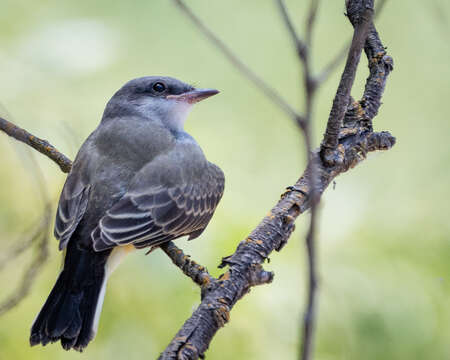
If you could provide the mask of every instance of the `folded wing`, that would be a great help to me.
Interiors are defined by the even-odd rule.
[[[59,249],[61,250],[65,248],[73,233],[77,227],[86,210],[87,206],[90,187],[86,184],[74,173],[70,173],[64,186],[62,193],[60,197],[56,216],[54,232],[55,237],[59,240]]]
[[[224,188],[224,177],[222,172],[215,164],[209,163],[200,178],[183,181],[168,187],[154,184],[143,190],[141,185],[137,189],[131,188],[105,215],[100,221],[98,227],[93,231],[92,236],[95,251],[99,251],[118,246],[132,244],[137,248],[159,245],[165,242],[187,235],[192,239],[200,235],[209,222],[222,196]]]

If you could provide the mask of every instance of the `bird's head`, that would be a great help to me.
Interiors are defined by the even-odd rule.
[[[151,120],[158,121],[172,129],[177,130],[182,130],[187,116],[195,103],[214,95],[220,92],[214,89],[198,89],[190,85],[176,79],[169,77],[148,76],[134,79],[128,82],[119,90],[114,95],[108,103],[103,116],[103,120],[108,120],[119,116],[138,115]]]

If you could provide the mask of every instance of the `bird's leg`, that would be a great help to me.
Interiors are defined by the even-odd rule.
[[[161,246],[159,245],[153,245],[155,246],[151,246],[149,250],[147,251],[145,255],[148,255]]]

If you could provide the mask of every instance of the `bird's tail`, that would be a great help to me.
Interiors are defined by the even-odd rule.
[[[68,247],[64,262],[64,267],[57,280],[49,296],[34,322],[31,329],[30,342],[31,346],[41,343],[43,345],[60,340],[63,348],[67,350],[73,348],[81,352],[94,337],[96,333],[104,296],[106,284],[105,264],[110,252],[95,252],[91,250],[82,250],[78,249],[75,241],[70,241]]]

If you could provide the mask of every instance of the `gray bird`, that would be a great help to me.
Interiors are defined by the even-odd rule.
[[[224,175],[220,168],[207,160],[202,150],[193,137],[183,130],[185,120],[194,103],[219,93],[212,89],[197,89],[171,77],[143,77],[127,82],[108,102],[100,124],[84,143],[78,153],[66,181],[60,197],[55,224],[55,236],[59,241],[59,250],[66,250],[63,268],[46,302],[32,325],[30,340],[31,345],[60,341],[63,348],[82,351],[95,336],[97,329],[108,277],[126,253],[135,248],[155,247],[183,236],[194,239],[202,233],[211,219],[224,190]]]

